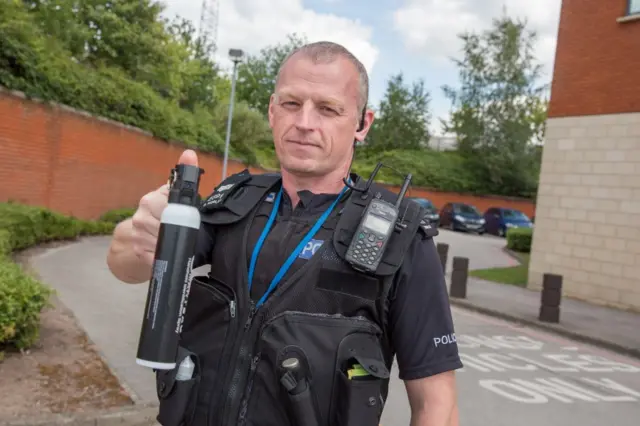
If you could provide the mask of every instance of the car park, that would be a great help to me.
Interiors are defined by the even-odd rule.
[[[425,220],[434,227],[438,227],[440,220],[440,216],[436,207],[431,201],[425,198],[417,197],[409,197],[409,199],[417,203],[426,209],[425,214],[423,218]]]
[[[532,220],[525,214],[517,209],[497,207],[491,207],[485,212],[484,217],[486,223],[485,227],[487,233],[504,237],[509,229],[518,228],[531,228],[534,226]]]
[[[440,225],[455,231],[473,232],[482,235],[485,231],[485,219],[475,206],[465,203],[451,202],[444,205],[440,212]]]

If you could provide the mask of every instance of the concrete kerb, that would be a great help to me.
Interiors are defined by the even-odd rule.
[[[157,424],[156,419],[158,409],[156,404],[146,404],[88,413],[53,414],[7,421],[0,420],[0,426],[113,426],[117,425],[136,426],[144,426]]]
[[[640,359],[640,350],[636,348],[624,346],[617,343],[591,336],[589,336],[566,329],[561,326],[549,323],[546,323],[531,319],[524,318],[504,313],[494,309],[483,307],[463,299],[449,298],[452,305],[511,322],[536,328],[545,331],[551,332],[578,342],[589,344],[613,351],[639,359]]]

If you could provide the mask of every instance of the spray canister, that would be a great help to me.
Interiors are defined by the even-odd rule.
[[[154,261],[152,269],[139,341],[136,361],[138,365],[161,370],[173,369],[176,364],[177,349],[191,283],[193,262],[201,218],[198,207],[198,190],[200,177],[204,170],[194,166],[179,164],[172,172],[168,203],[162,214]]]

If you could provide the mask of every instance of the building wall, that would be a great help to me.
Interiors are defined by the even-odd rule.
[[[544,272],[563,275],[565,295],[602,304],[640,310],[640,113],[549,119],[538,196],[536,221],[530,266],[529,287],[540,288]]]
[[[142,131],[59,106],[49,106],[25,99],[19,95],[0,89],[0,202],[10,200],[47,207],[60,212],[83,218],[94,218],[111,209],[136,206],[141,196],[166,182],[170,171],[185,148],[182,144],[171,144],[161,141]],[[482,197],[411,187],[406,195],[429,198],[438,208],[450,201],[461,201],[473,204],[481,210],[496,205],[517,208],[531,216],[535,215],[534,201],[499,197]],[[222,159],[216,155],[199,153],[200,167],[206,170],[200,187],[202,196],[209,194],[221,179]],[[227,173],[235,173],[246,167],[240,162],[230,161]],[[257,168],[249,168],[256,174],[265,170]],[[389,186],[397,192],[398,187]]]
[[[640,112],[640,79],[637,74],[640,69],[640,19],[624,20],[629,0],[563,0],[559,24],[558,36],[549,112],[549,117],[562,117],[620,113]]]
[[[640,19],[625,17],[628,0],[563,0],[559,27],[555,65],[537,203],[536,221],[529,272],[529,288],[541,288],[544,272],[563,275],[565,295],[597,303],[640,311],[640,164],[640,80],[637,73],[640,68]]]
[[[8,200],[47,207],[59,212],[82,218],[96,218],[110,209],[136,206],[141,196],[167,182],[170,171],[185,148],[181,145],[162,142],[142,131],[65,108],[46,106],[0,90],[0,202]],[[210,193],[221,177],[223,163],[216,155],[199,153],[199,165],[205,170],[200,187],[202,195]],[[236,160],[228,163],[228,174],[240,171],[246,167]]]

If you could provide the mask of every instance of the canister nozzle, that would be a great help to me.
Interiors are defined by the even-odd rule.
[[[204,170],[196,166],[181,164],[177,164],[175,168],[172,171],[169,186],[170,184],[170,189],[168,202],[195,206],[198,204],[198,192],[201,174],[204,174]]]

